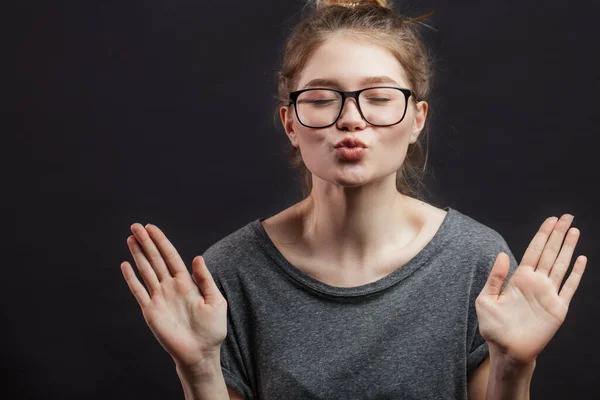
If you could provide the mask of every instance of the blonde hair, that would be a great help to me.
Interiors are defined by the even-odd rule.
[[[279,108],[289,104],[289,95],[296,87],[301,72],[315,50],[330,37],[341,31],[382,47],[394,54],[406,73],[409,86],[418,101],[427,100],[431,90],[433,74],[431,58],[420,36],[418,22],[427,19],[431,13],[415,18],[408,18],[395,12],[391,3],[385,0],[309,0],[307,4],[312,10],[293,30],[287,40],[284,48],[281,69],[278,73],[278,102],[275,118],[279,115]],[[423,200],[424,180],[428,155],[423,149],[422,137],[429,141],[429,116],[422,131],[415,143],[409,145],[406,157],[396,176],[396,187],[399,192]],[[290,165],[300,171],[303,195],[308,196],[312,189],[312,174],[306,167],[298,148],[292,146],[290,153]]]

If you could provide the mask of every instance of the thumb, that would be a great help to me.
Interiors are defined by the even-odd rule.
[[[499,253],[493,266],[485,286],[480,293],[484,296],[489,296],[493,295],[498,296],[505,280],[508,275],[510,264],[510,260],[507,254],[503,252]]]
[[[204,298],[206,303],[213,305],[217,304],[224,300],[224,299],[206,265],[202,256],[196,256],[192,262],[192,266],[193,278],[200,290],[202,295]]]

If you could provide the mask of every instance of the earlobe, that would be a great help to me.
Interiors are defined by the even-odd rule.
[[[289,110],[290,111],[288,107],[280,107],[280,117],[285,131],[293,146],[297,148],[298,147],[296,139],[296,135],[293,129],[293,121],[291,117],[287,114]]]
[[[413,134],[411,137],[411,143],[417,142],[416,141],[425,124],[428,109],[428,105],[426,101],[421,101],[417,103],[417,109],[415,117],[415,122]]]
[[[420,132],[420,130],[418,131],[412,135],[411,136],[409,142],[410,144],[414,144],[417,140],[419,136]]]
[[[290,131],[288,134],[288,136],[290,140],[293,147],[298,148],[299,146],[297,142],[297,137],[295,132],[294,131]]]

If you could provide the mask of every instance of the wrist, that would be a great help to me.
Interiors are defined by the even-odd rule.
[[[183,364],[175,361],[177,373],[182,378],[194,380],[209,380],[221,373],[220,355],[217,353],[216,355],[212,354],[191,365]]]
[[[504,353],[492,351],[490,348],[490,374],[495,376],[498,379],[508,381],[516,381],[523,380],[527,381],[531,380],[536,364],[536,360],[534,359],[530,361],[517,361]]]

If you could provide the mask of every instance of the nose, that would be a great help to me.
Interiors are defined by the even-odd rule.
[[[359,110],[358,105],[355,98],[347,98],[342,108],[342,111],[339,117],[336,125],[340,129],[344,130],[344,129],[352,131],[358,129],[365,129],[366,123]]]

